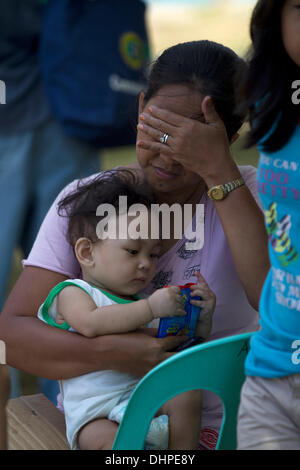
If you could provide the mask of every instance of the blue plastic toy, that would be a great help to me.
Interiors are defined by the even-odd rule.
[[[201,300],[201,297],[197,296],[193,297],[190,296],[191,292],[190,287],[196,283],[190,283],[182,286],[178,286],[181,290],[181,294],[185,301],[184,307],[186,312],[186,316],[176,316],[164,318],[163,317],[160,321],[158,332],[158,337],[160,338],[171,335],[185,335],[192,339],[195,335],[195,331],[200,311],[200,307],[190,304],[190,299]]]

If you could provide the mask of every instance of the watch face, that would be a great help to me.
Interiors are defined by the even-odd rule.
[[[215,188],[213,188],[211,192],[211,197],[216,200],[220,200],[223,199],[224,195],[224,193],[222,189],[223,188],[217,187]]]

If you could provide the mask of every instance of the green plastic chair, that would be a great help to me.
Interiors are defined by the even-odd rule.
[[[167,401],[173,397],[188,390],[203,389],[209,390],[215,393],[221,398],[223,405],[223,420],[216,448],[218,450],[236,450],[236,427],[241,388],[245,379],[244,368],[245,359],[250,347],[250,339],[253,333],[247,333],[239,335],[231,336],[192,347],[173,356],[157,366],[142,379],[134,391],[130,399],[113,445],[113,450],[144,450],[144,443],[151,420],[159,408]]]

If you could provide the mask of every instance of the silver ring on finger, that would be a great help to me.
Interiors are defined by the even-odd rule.
[[[161,143],[167,145],[167,143],[169,136],[167,133],[164,133],[162,137],[159,139]]]

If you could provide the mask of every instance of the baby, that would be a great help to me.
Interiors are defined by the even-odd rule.
[[[38,317],[50,325],[89,337],[134,331],[141,327],[152,326],[153,321],[164,317],[185,315],[184,301],[177,286],[157,290],[147,298],[138,298],[137,293],[145,288],[153,279],[161,249],[161,239],[151,238],[150,233],[159,233],[159,219],[151,209],[151,205],[156,201],[144,184],[140,184],[129,170],[106,172],[85,185],[78,186],[77,190],[59,203],[60,214],[64,212],[69,218],[68,236],[82,271],[82,279],[72,279],[58,284],[50,293],[38,311]],[[67,437],[72,449],[111,449],[128,400],[138,382],[138,378],[131,375],[110,370],[104,370],[60,381],[60,385],[66,420]],[[173,398],[162,407],[152,421],[146,440],[146,448],[157,449],[196,449],[199,441],[201,417],[201,391],[190,391]],[[200,274],[196,273],[198,282],[193,288],[191,296],[201,296],[202,300],[190,300],[194,305],[201,306],[206,318],[212,315],[215,305],[215,297]],[[123,211],[118,204],[120,196],[126,196],[128,208],[136,203],[144,207],[144,225],[148,225],[146,238],[133,233],[132,227],[135,217]],[[99,228],[99,208],[101,204],[109,204],[115,211],[115,217],[105,220],[102,215],[102,229]],[[203,326],[199,318],[196,335],[203,336]]]

